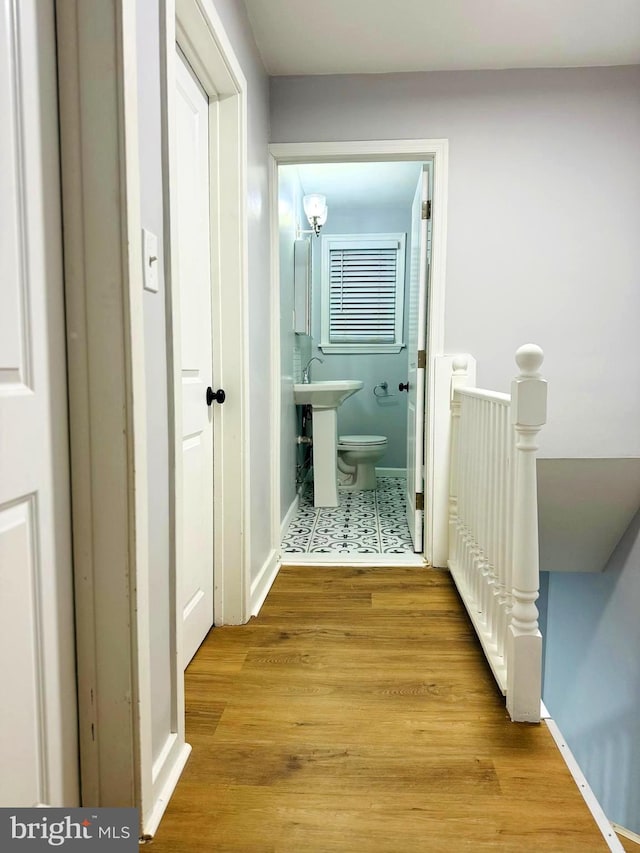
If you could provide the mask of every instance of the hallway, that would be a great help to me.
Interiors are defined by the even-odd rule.
[[[512,724],[447,571],[412,569],[283,567],[259,616],[245,626],[212,630],[186,672],[187,738],[194,750],[153,843],[154,853],[193,853],[200,851],[251,853],[395,853],[498,850],[502,853],[596,851],[607,849],[545,725]]]

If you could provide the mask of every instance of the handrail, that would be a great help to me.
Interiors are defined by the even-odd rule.
[[[472,397],[478,399],[483,399],[495,401],[495,402],[509,404],[511,401],[511,395],[500,392],[492,391],[485,389],[477,388],[463,387],[456,390],[456,394],[468,397]]]

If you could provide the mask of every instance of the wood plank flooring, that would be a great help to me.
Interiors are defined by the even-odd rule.
[[[626,853],[640,853],[640,844],[628,838],[620,833],[616,833],[619,840],[622,846]]]
[[[334,853],[457,853],[461,851],[585,853],[608,850],[545,725],[512,724],[452,582],[446,571],[404,568],[283,567],[260,614],[246,626],[213,629],[186,672],[187,738],[194,751],[152,844],[154,853]]]

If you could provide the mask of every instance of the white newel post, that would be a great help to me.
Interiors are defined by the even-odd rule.
[[[451,377],[450,396],[451,420],[450,471],[449,500],[449,565],[457,559],[458,485],[458,448],[461,402],[455,393],[457,389],[465,386],[468,381],[468,358],[462,354],[454,358],[452,364],[453,372]]]
[[[516,354],[520,375],[512,382],[511,393],[512,422],[516,436],[514,460],[515,492],[514,500],[512,584],[513,605],[507,637],[507,708],[513,721],[540,722],[542,638],[538,626],[538,611],[535,603],[539,593],[539,563],[536,464],[537,436],[546,419],[547,382],[540,377],[539,370],[544,358],[542,350],[536,345],[528,344],[519,348]]]

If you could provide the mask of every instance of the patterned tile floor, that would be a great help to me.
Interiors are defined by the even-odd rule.
[[[335,508],[314,508],[313,503],[313,483],[307,484],[300,497],[299,507],[282,542],[282,552],[287,553],[361,554],[402,554],[413,553],[413,548],[405,516],[405,479],[392,477],[377,477],[377,491],[351,492],[339,491],[340,505]]]

